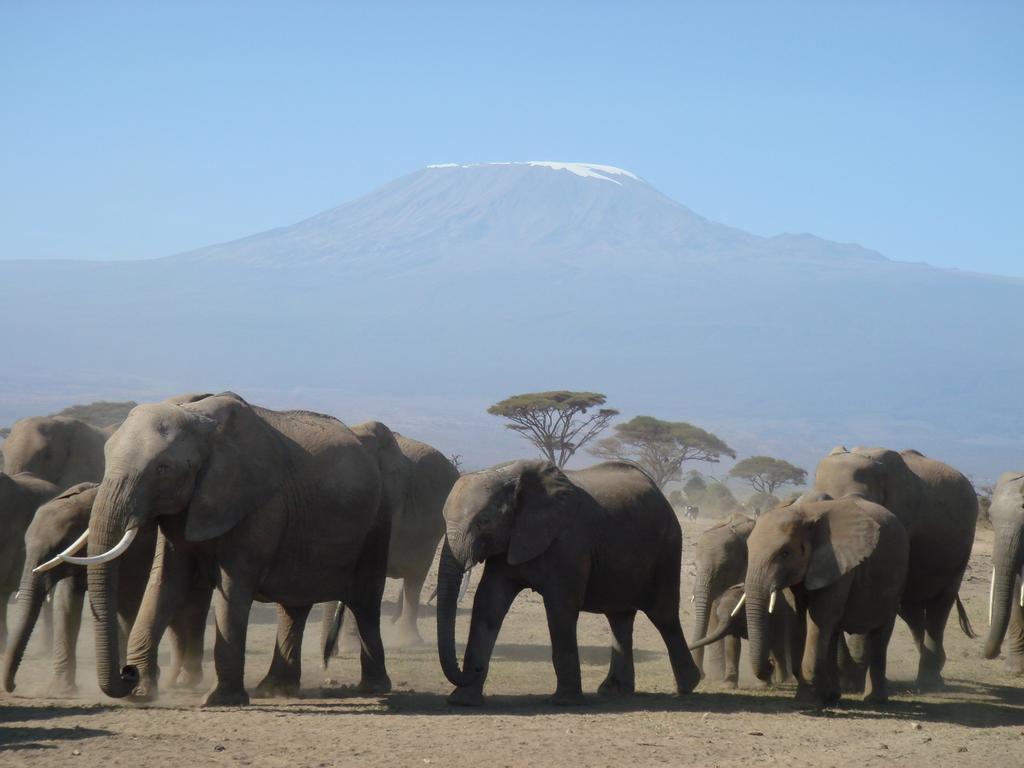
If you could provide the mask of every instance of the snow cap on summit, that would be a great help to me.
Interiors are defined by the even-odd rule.
[[[525,162],[500,162],[463,164],[447,163],[428,165],[427,168],[433,169],[456,168],[468,168],[485,166],[518,165],[568,171],[580,177],[604,180],[617,184],[622,183],[608,176],[617,175],[625,176],[635,180],[640,179],[631,172],[614,166],[598,164],[549,161],[527,161]]]

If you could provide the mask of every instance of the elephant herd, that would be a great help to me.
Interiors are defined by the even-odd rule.
[[[54,696],[75,688],[75,649],[86,592],[92,609],[98,684],[111,697],[153,701],[160,685],[194,686],[202,680],[205,627],[212,604],[215,626],[213,687],[203,701],[208,706],[248,704],[243,678],[249,613],[254,601],[276,603],[279,625],[271,663],[255,695],[293,695],[300,687],[302,635],[312,606],[325,603],[324,661],[346,616],[359,634],[360,691],[383,694],[391,689],[380,628],[385,578],[402,578],[398,641],[421,643],[417,625],[422,586],[442,540],[437,591],[437,650],[454,704],[479,705],[498,633],[516,595],[531,588],[543,598],[556,681],[553,703],[576,704],[583,698],[576,630],[579,612],[604,613],[613,635],[611,662],[598,693],[618,697],[634,692],[633,623],[642,611],[662,635],[678,693],[692,692],[703,676],[705,645],[719,644],[725,682],[737,683],[741,638],[748,638],[751,669],[761,681],[797,678],[799,695],[830,705],[844,692],[865,691],[872,701],[886,700],[886,651],[897,615],[909,625],[919,654],[918,685],[926,689],[942,685],[944,629],[954,606],[964,633],[973,633],[957,594],[974,541],[978,498],[965,476],[914,451],[837,448],[820,462],[811,490],[755,520],[737,514],[706,531],[697,542],[693,605],[697,640],[688,646],[680,622],[681,524],[654,481],[632,463],[608,462],[573,472],[542,461],[517,461],[462,475],[440,452],[373,421],[350,428],[332,417],[305,411],[271,411],[224,393],[186,396],[135,407],[118,428],[104,431],[65,417],[24,419],[15,425],[3,447],[5,470],[0,476],[0,643],[4,643],[3,686],[10,693],[35,623],[52,609]],[[1024,671],[1024,472],[1002,477],[990,507],[995,549],[986,657],[995,658],[1009,632],[1008,669]],[[455,648],[457,604],[466,569],[483,563],[462,663]],[[160,674],[156,652],[166,630],[171,636],[171,668]],[[7,633],[8,597],[17,591],[13,621]]]

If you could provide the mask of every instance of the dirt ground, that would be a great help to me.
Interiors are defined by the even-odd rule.
[[[157,705],[134,706],[103,698],[96,687],[92,661],[92,624],[86,619],[80,641],[79,698],[56,700],[42,698],[50,671],[35,639],[13,695],[0,694],[0,766],[226,765],[231,766],[481,766],[639,766],[656,765],[741,766],[776,764],[789,766],[966,765],[988,760],[1007,766],[1024,764],[1024,679],[1006,678],[1000,662],[981,659],[981,641],[966,639],[952,619],[947,636],[946,692],[920,695],[910,688],[917,661],[906,627],[899,623],[890,652],[889,677],[894,681],[895,697],[884,709],[847,698],[834,708],[818,712],[795,704],[792,689],[756,690],[744,662],[740,691],[722,691],[707,683],[686,697],[673,696],[668,659],[653,627],[641,616],[636,625],[637,696],[610,704],[593,694],[606,671],[610,633],[602,616],[583,616],[578,626],[587,706],[561,710],[544,703],[555,685],[541,600],[533,593],[521,595],[506,620],[487,682],[488,701],[482,709],[451,709],[444,700],[450,689],[436,661],[433,609],[427,608],[419,624],[426,646],[409,650],[389,649],[388,665],[395,692],[383,697],[362,698],[345,689],[358,678],[358,661],[351,653],[334,661],[326,674],[317,663],[318,611],[312,614],[304,648],[304,689],[299,699],[256,699],[247,709],[200,710],[201,692],[165,691]],[[992,532],[981,530],[962,592],[976,630],[985,632]],[[273,611],[262,605],[254,610],[248,643],[247,681],[252,687],[267,669],[274,636]],[[693,543],[708,521],[685,522],[684,597],[691,589]],[[386,614],[393,610],[397,583],[388,583]],[[468,609],[460,613],[459,637],[468,631]],[[690,620],[684,598],[684,629]]]

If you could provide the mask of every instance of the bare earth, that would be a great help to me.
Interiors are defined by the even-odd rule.
[[[541,600],[533,593],[521,595],[506,621],[487,682],[488,702],[481,710],[449,708],[444,700],[450,689],[436,661],[432,608],[427,608],[419,624],[428,645],[411,650],[389,649],[388,664],[395,692],[385,697],[362,698],[344,688],[358,679],[358,660],[349,652],[325,674],[317,664],[318,610],[312,614],[305,644],[304,690],[301,698],[256,700],[246,709],[204,710],[197,707],[202,692],[165,691],[158,705],[139,707],[103,698],[96,687],[91,656],[92,626],[85,620],[80,641],[79,699],[43,699],[50,669],[36,647],[31,647],[14,695],[0,695],[0,766],[218,765],[289,766],[373,765],[394,766],[589,766],[654,765],[745,766],[777,763],[785,766],[976,765],[988,759],[1007,766],[1024,764],[1024,679],[1004,677],[1001,662],[981,659],[981,641],[966,639],[952,619],[947,636],[947,690],[940,694],[916,694],[908,684],[916,672],[916,658],[906,626],[899,624],[891,647],[889,673],[897,692],[884,709],[847,697],[836,708],[816,712],[793,703],[793,689],[755,690],[745,663],[739,692],[718,691],[706,684],[685,698],[673,695],[668,661],[658,634],[643,617],[636,622],[637,696],[610,704],[591,694],[586,707],[559,710],[544,702],[555,685]],[[962,593],[976,631],[985,632],[992,532],[981,529]],[[585,690],[594,692],[606,672],[610,634],[602,616],[582,616],[579,631]],[[274,634],[273,611],[261,606],[254,610],[249,636],[247,682],[253,687],[268,667]],[[708,522],[685,522],[684,595],[689,597],[693,541]],[[389,583],[385,613],[392,612],[397,584]],[[459,637],[468,631],[468,610],[460,612]],[[684,599],[684,628],[690,624]]]

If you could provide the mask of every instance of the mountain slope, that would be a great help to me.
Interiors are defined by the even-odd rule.
[[[526,450],[502,435],[496,419],[480,415],[487,404],[516,391],[569,387],[602,391],[625,413],[648,412],[707,425],[742,451],[776,452],[807,463],[836,443],[887,443],[946,456],[980,472],[997,472],[1024,453],[1024,419],[1018,396],[1024,360],[1010,342],[1024,333],[1024,282],[892,261],[860,246],[832,243],[807,234],[760,237],[706,219],[658,192],[633,174],[606,166],[540,163],[445,166],[422,169],[355,200],[290,226],[168,258],[124,263],[0,262],[4,350],[0,370],[0,423],[37,407],[23,393],[89,382],[89,394],[165,391],[233,388],[259,400],[320,407],[348,418],[393,415],[427,439],[442,433],[449,449],[485,462]]]

